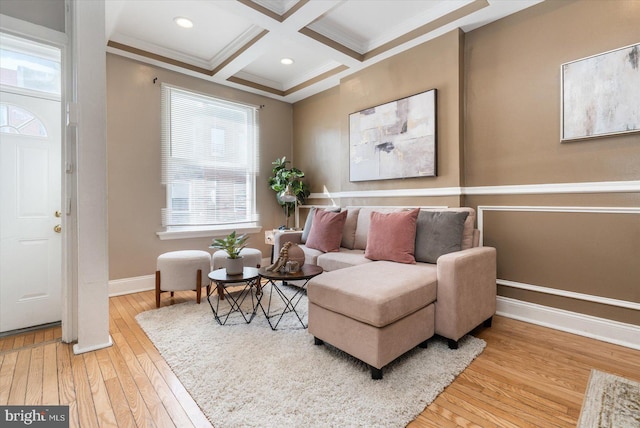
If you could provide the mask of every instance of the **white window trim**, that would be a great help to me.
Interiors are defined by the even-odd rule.
[[[262,231],[262,227],[257,217],[255,222],[246,222],[235,224],[214,225],[192,226],[167,226],[162,230],[155,233],[162,240],[185,239],[208,237],[210,238],[217,237],[222,237],[227,235],[234,231],[238,233],[258,233]],[[256,109],[255,123],[256,129],[255,131],[258,135],[259,121],[257,114],[258,106],[233,100],[215,96],[207,93],[199,92],[173,85],[163,84],[163,86],[228,102]],[[254,192],[257,192],[257,170],[254,179]],[[254,196],[253,204],[257,204],[257,193]],[[257,140],[256,145],[256,150],[259,150],[259,143]],[[255,215],[259,216],[256,205],[255,210]]]
[[[214,227],[177,227],[169,228],[165,231],[160,231],[156,233],[160,240],[171,240],[180,239],[224,237],[234,231],[238,233],[243,233],[252,234],[262,232],[262,226],[259,224],[239,224],[237,225],[229,225]]]

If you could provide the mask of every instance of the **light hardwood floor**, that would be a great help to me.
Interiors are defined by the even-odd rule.
[[[38,405],[69,404],[71,427],[119,426],[124,427],[211,427],[209,422],[134,319],[136,314],[156,307],[152,291],[110,298],[110,331],[115,344],[111,348],[74,356],[71,346],[60,342],[60,327],[0,338],[0,405]],[[487,349],[408,427],[575,427],[579,414],[590,371],[594,368],[640,381],[640,352],[618,346],[501,317],[495,317],[492,328],[479,328],[473,334],[487,341]],[[196,298],[193,292],[179,292],[173,299],[163,293],[163,306]]]

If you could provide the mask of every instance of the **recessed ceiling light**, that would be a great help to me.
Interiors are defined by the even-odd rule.
[[[285,65],[290,65],[294,63],[294,60],[290,58],[282,58],[280,62]]]
[[[190,19],[183,17],[176,17],[175,16],[174,21],[178,26],[185,28],[191,28],[193,27],[193,23]]]

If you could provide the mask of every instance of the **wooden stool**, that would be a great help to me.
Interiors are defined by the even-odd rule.
[[[197,250],[184,250],[165,253],[160,255],[157,260],[156,281],[156,307],[160,307],[160,293],[170,291],[172,297],[175,291],[192,290],[196,291],[198,305],[201,299],[201,288],[205,286],[208,294],[210,283],[207,276],[211,269],[211,256],[209,252]]]

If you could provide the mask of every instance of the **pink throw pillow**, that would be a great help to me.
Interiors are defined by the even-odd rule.
[[[372,260],[385,260],[409,264],[416,264],[414,255],[415,249],[416,223],[418,214],[421,209],[417,208],[412,210],[399,212],[389,213],[372,212],[370,225],[367,238],[367,243],[365,251],[365,257]]]
[[[343,211],[338,213],[322,210],[316,210],[309,235],[306,241],[306,247],[313,248],[325,252],[338,252],[341,244],[343,228],[347,217],[347,211]]]

